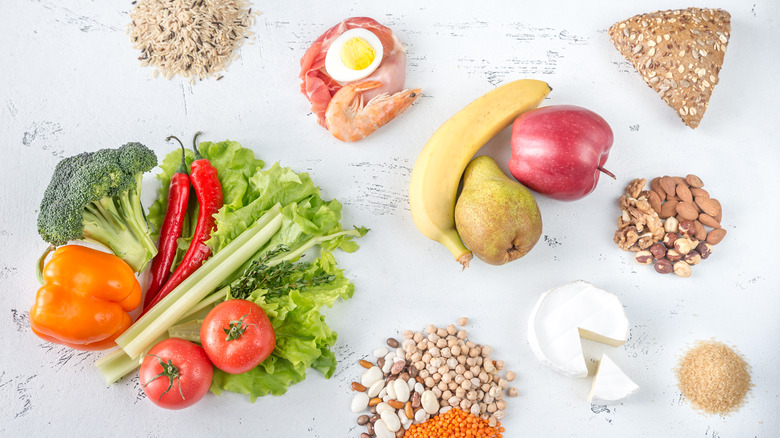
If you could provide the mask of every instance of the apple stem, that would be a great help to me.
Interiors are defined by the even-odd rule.
[[[611,178],[616,180],[616,176],[612,173],[601,166],[598,166],[597,169],[602,172],[611,177]]]

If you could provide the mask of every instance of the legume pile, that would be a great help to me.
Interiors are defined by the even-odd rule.
[[[466,331],[452,324],[443,329],[430,324],[424,332],[405,331],[403,343],[394,338],[386,339],[387,347],[379,347],[372,353],[376,363],[361,359],[360,364],[366,369],[359,382],[352,382],[352,389],[358,392],[353,399],[351,408],[354,413],[361,413],[368,408],[370,415],[365,414],[358,416],[357,423],[366,427],[366,432],[361,434],[361,438],[438,437],[501,437],[504,430],[499,423],[506,415],[505,388],[508,396],[518,396],[517,388],[507,387],[516,374],[509,370],[503,378],[499,373],[504,367],[504,361],[492,360],[492,347],[468,341]],[[458,321],[461,327],[467,323],[467,317]]]

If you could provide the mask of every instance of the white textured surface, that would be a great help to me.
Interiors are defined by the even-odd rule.
[[[447,324],[466,314],[473,340],[493,345],[497,357],[518,373],[519,396],[509,402],[506,436],[632,436],[773,437],[780,431],[780,321],[777,178],[780,156],[778,123],[780,8],[773,0],[720,0],[709,4],[732,12],[733,32],[722,73],[703,123],[695,132],[684,126],[612,47],[605,30],[614,22],[642,12],[689,5],[685,1],[565,2],[456,1],[330,2],[275,1],[257,5],[256,43],[247,46],[222,80],[189,85],[188,81],[151,79],[151,69],[141,68],[124,32],[130,2],[29,0],[3,0],[0,5],[0,140],[5,187],[0,193],[0,424],[1,436],[195,436],[356,437],[361,433],[350,410],[350,382],[360,377],[357,361],[406,328],[421,329],[428,323]],[[328,321],[340,334],[336,352],[341,365],[330,381],[314,373],[283,397],[265,397],[252,404],[240,395],[209,396],[194,407],[177,413],[160,410],[143,398],[136,377],[106,388],[92,363],[99,355],[73,351],[40,341],[30,333],[26,315],[37,288],[32,266],[45,245],[37,236],[35,222],[38,203],[55,163],[64,155],[141,140],[161,154],[171,149],[162,139],[171,134],[189,136],[198,129],[210,140],[230,138],[254,149],[262,159],[310,172],[326,195],[344,202],[344,223],[371,227],[358,253],[338,257],[358,287],[354,299],[327,312]],[[619,180],[604,179],[592,195],[573,204],[538,198],[545,223],[542,241],[526,258],[499,268],[477,263],[463,273],[444,249],[420,236],[410,219],[406,195],[410,170],[421,147],[436,127],[468,102],[505,81],[527,77],[547,80],[554,90],[545,104],[579,104],[600,113],[613,127],[616,142],[608,164]],[[407,85],[422,88],[424,94],[406,114],[365,141],[352,145],[340,144],[318,126],[298,88],[298,60],[310,42],[331,25],[351,15],[370,15],[394,29],[409,49]],[[527,345],[526,320],[540,292],[576,279],[585,279],[620,296],[632,325],[627,345],[609,352],[643,389],[622,404],[608,408],[587,404],[590,379],[570,380],[540,365]],[[727,238],[688,280],[655,274],[650,267],[637,265],[611,241],[618,210],[615,202],[630,178],[696,172],[723,204]],[[671,369],[688,344],[711,337],[736,346],[752,366],[754,388],[745,407],[727,418],[699,415],[681,398]],[[509,156],[506,130],[483,150],[505,164]],[[586,342],[586,355],[593,367],[602,351]]]

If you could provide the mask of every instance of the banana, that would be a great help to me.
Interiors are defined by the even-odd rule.
[[[543,81],[525,79],[512,82],[499,87],[476,99],[444,123],[427,142],[417,159],[411,175],[409,194],[410,209],[415,225],[425,236],[444,245],[464,268],[468,267],[472,254],[463,244],[455,227],[454,211],[459,183],[466,166],[481,147],[522,113],[538,106],[552,89]]]

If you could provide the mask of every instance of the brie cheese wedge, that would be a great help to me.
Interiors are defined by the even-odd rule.
[[[588,400],[593,404],[607,404],[619,401],[627,397],[638,390],[639,386],[634,382],[604,353],[599,363]]]
[[[531,348],[542,363],[562,374],[575,377],[587,377],[588,371],[582,349],[581,338],[587,339],[617,347],[625,343],[629,330],[629,323],[622,305],[616,296],[585,281],[577,281],[549,290],[541,295],[529,319],[528,326],[528,340]]]

